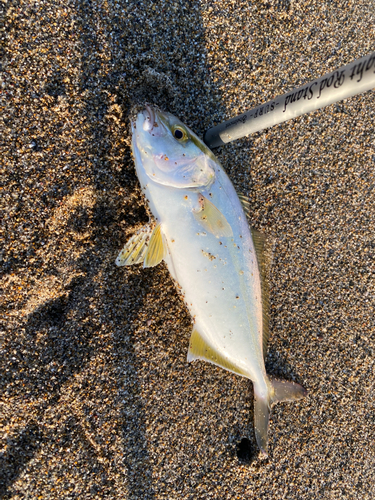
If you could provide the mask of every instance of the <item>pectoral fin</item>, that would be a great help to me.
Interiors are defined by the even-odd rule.
[[[146,253],[149,240],[152,233],[152,229],[149,225],[145,225],[135,233],[125,245],[119,254],[115,262],[117,266],[123,266],[137,264],[143,262]]]
[[[162,234],[161,224],[159,223],[154,229],[151,235],[149,243],[147,250],[145,254],[144,263],[144,268],[153,267],[160,263],[167,254],[167,248],[163,233]]]
[[[190,362],[198,359],[206,361],[216,365],[226,370],[237,374],[242,376],[246,376],[243,370],[242,370],[223,355],[211,347],[203,338],[197,329],[193,328],[190,340],[188,353],[187,357],[187,361]]]
[[[143,262],[144,267],[153,267],[160,263],[166,255],[167,249],[163,234],[159,223],[153,230],[150,224],[144,226],[134,234],[126,244],[119,254],[115,262],[117,266],[122,266],[138,264]]]
[[[193,213],[196,220],[203,226],[205,230],[213,234],[218,237],[222,236],[229,237],[233,235],[232,229],[230,225],[227,221],[225,217],[215,205],[199,192],[198,198],[200,209],[196,211],[194,209]]]

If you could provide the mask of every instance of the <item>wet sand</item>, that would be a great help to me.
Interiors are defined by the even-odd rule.
[[[201,137],[209,127],[323,75],[373,51],[375,2],[260,1],[222,2],[65,1],[45,2],[3,0],[0,128],[2,232],[1,259],[0,497],[6,499],[279,499],[373,499],[375,488],[374,310],[375,202],[375,93],[371,91],[250,136],[215,151],[238,191],[251,197],[251,225],[273,237],[274,255],[271,273],[271,336],[266,366],[269,374],[304,384],[310,395],[298,403],[276,405],[271,417],[269,460],[259,461],[253,428],[253,394],[250,382],[203,362],[185,363],[192,321],[164,265],[151,269],[115,267],[114,260],[133,229],[148,221],[131,157],[128,113],[134,104],[147,100],[177,115]]]

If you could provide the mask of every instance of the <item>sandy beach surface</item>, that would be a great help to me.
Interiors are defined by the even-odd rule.
[[[373,90],[244,138],[215,151],[237,189],[251,198],[251,225],[273,237],[274,253],[271,274],[271,336],[266,364],[269,374],[301,383],[310,392],[305,400],[275,406],[270,423],[270,451],[268,460],[259,460],[253,429],[253,390],[250,382],[204,362],[186,363],[192,321],[164,264],[145,270],[140,266],[117,268],[113,262],[132,231],[149,220],[140,192],[130,149],[129,112],[134,105],[147,100],[176,115],[201,137],[208,128],[374,51],[375,0],[164,1],[142,0],[0,0],[0,93],[1,271],[0,420],[0,499],[191,499],[375,499],[375,385],[374,381],[375,319],[375,141],[375,94]]]

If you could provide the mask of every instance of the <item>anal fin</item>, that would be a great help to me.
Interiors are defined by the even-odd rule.
[[[203,338],[203,337],[194,326],[190,339],[187,360],[189,362],[197,360],[197,359],[206,361],[222,368],[226,370],[242,376],[248,376],[241,368],[237,366],[223,355],[210,346]]]

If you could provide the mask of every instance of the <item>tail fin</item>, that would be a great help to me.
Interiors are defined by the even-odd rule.
[[[267,379],[268,392],[264,397],[257,395],[257,388],[255,383],[254,386],[254,424],[257,443],[264,457],[268,456],[267,450],[268,448],[268,430],[269,418],[272,406],[278,402],[299,400],[307,395],[307,391],[300,385],[293,382],[281,381],[273,379]]]

